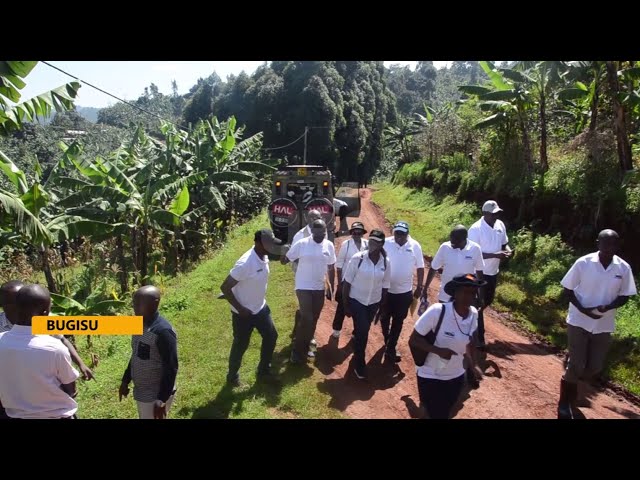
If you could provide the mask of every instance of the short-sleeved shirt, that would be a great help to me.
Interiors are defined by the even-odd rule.
[[[368,239],[361,239],[360,249],[358,249],[352,237],[346,241],[342,243],[337,255],[336,268],[342,269],[342,275],[344,279],[345,268],[352,256],[359,252],[366,250],[368,247]]]
[[[473,274],[477,271],[484,271],[484,265],[482,253],[479,245],[472,241],[468,240],[464,248],[460,249],[455,249],[451,246],[451,242],[446,242],[441,245],[431,263],[431,267],[437,270],[442,268],[441,284],[438,297],[441,302],[449,302],[450,296],[445,293],[444,288],[447,283],[455,277],[460,275]]]
[[[344,281],[351,285],[350,293],[350,297],[356,300],[363,305],[367,306],[375,304],[381,301],[382,289],[389,288],[391,276],[391,263],[389,259],[385,260],[382,254],[376,264],[370,259],[368,251],[362,251],[352,256],[345,270],[344,277]]]
[[[327,266],[336,264],[336,260],[335,249],[333,243],[325,239],[319,243],[314,240],[313,237],[306,237],[294,244],[285,256],[291,261],[298,260],[298,266],[295,277],[295,290],[325,290],[325,278],[327,271]]]
[[[450,349],[456,353],[448,361],[433,353],[429,353],[423,366],[416,367],[418,376],[425,378],[448,380],[456,378],[464,374],[465,370],[463,362],[465,352],[472,336],[477,328],[477,311],[474,307],[470,307],[470,311],[466,318],[462,318],[454,311],[453,303],[435,303],[427,309],[425,313],[420,316],[414,327],[415,331],[424,336],[429,332],[435,330],[443,307],[446,307],[445,314],[439,331],[434,344],[435,346]]]
[[[58,340],[49,335],[32,335],[30,326],[14,325],[9,332],[0,333],[0,401],[9,417],[27,419],[50,419],[74,416],[78,408],[77,402],[61,389],[61,385],[73,383],[80,376],[78,371],[73,367],[68,349]]]
[[[496,253],[501,251],[503,246],[508,244],[508,238],[505,225],[502,221],[496,220],[493,228],[485,221],[483,217],[472,225],[468,231],[468,239],[480,245],[482,253]],[[499,273],[500,259],[495,258],[484,259],[484,268],[483,273],[487,275],[496,275]]]
[[[268,279],[270,271],[268,256],[263,259],[258,256],[254,248],[252,248],[243,254],[230,271],[230,276],[238,282],[232,289],[233,294],[240,304],[250,310],[252,314],[256,314],[262,310],[266,304],[266,295]],[[234,313],[238,313],[232,305],[231,309]]]
[[[621,296],[631,296],[637,294],[635,282],[630,265],[615,254],[611,263],[605,270],[599,259],[599,253],[595,252],[581,257],[574,263],[561,282],[562,286],[573,291],[577,299],[584,308],[595,308],[602,305],[608,305]],[[603,314],[597,313],[603,316],[597,320],[589,317],[580,312],[574,305],[570,303],[567,318],[568,324],[582,328],[594,334],[615,332],[615,319],[616,309],[610,310]]]
[[[386,239],[384,248],[387,253],[387,257],[393,265],[389,290],[390,294],[402,294],[413,290],[413,276],[416,268],[424,268],[424,259],[422,249],[419,243],[409,236],[405,244],[401,246],[396,242],[394,237],[390,237]]]
[[[8,319],[5,313],[6,312],[0,312],[0,333],[8,331],[13,327],[13,325]],[[61,340],[65,337],[63,335],[55,334],[51,334],[53,335],[48,335],[59,340]]]

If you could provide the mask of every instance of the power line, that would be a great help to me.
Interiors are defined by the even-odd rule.
[[[188,128],[174,122],[167,120],[160,116],[152,112],[146,110],[114,95],[79,78],[43,60],[42,63],[54,69],[59,71],[64,74],[89,86],[94,89],[130,106],[143,112],[147,114],[155,117],[163,121],[171,124],[180,128],[184,130],[189,130]]]
[[[174,122],[167,120],[160,116],[152,112],[146,110],[102,89],[71,74],[43,60],[42,63],[92,88],[132,107],[139,110],[144,113],[152,116],[187,131],[190,129]],[[305,138],[306,130],[302,135],[292,142],[284,146],[269,148],[262,148],[263,151],[271,151],[286,148],[294,144],[304,137]],[[310,128],[330,128],[328,127],[307,127]]]

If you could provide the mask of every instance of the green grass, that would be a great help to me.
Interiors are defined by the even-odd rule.
[[[514,256],[506,263],[501,266],[501,274],[493,306],[498,311],[508,311],[520,325],[542,336],[555,345],[566,348],[566,321],[567,303],[561,297],[562,289],[560,282],[565,273],[580,255],[574,251],[557,236],[537,235],[527,229],[517,232],[509,231],[510,245],[517,248]],[[376,185],[372,200],[383,209],[389,222],[404,219],[410,223],[412,236],[421,243],[425,255],[433,256],[442,242],[447,240],[451,228],[460,222],[469,228],[479,217],[479,207],[465,202],[458,202],[453,196],[437,197],[428,189],[417,190],[385,183]],[[606,372],[611,379],[636,394],[640,394],[640,296],[636,295],[622,308],[617,312],[616,329],[606,368]]]
[[[262,215],[232,232],[224,248],[189,273],[163,281],[160,311],[173,325],[177,332],[179,356],[178,391],[170,416],[175,418],[339,418],[343,416],[340,411],[329,407],[331,397],[317,388],[325,377],[315,368],[310,366],[289,367],[287,360],[294,314],[297,304],[290,267],[272,261],[267,298],[279,334],[273,366],[280,373],[281,385],[264,385],[255,382],[255,372],[259,359],[261,336],[254,330],[250,346],[244,357],[240,373],[243,386],[232,390],[225,387],[228,357],[232,339],[231,317],[228,302],[216,299],[219,287],[235,262],[253,243],[253,231],[268,225],[266,215]],[[77,335],[77,344],[83,358],[88,359],[90,350],[99,356],[99,363],[95,371],[97,382],[79,382],[79,417],[84,418],[137,418],[135,403],[131,396],[120,403],[118,399],[118,389],[121,377],[130,356],[130,337],[94,336],[92,349],[88,349],[86,337]]]

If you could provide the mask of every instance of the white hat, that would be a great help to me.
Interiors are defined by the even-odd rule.
[[[502,211],[503,211],[498,205],[496,201],[492,200],[487,200],[484,204],[482,208],[482,212],[492,213],[496,213]]]

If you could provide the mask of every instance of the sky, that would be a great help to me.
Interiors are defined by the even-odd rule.
[[[125,100],[131,101],[137,99],[151,83],[157,84],[160,92],[166,94],[171,93],[171,81],[176,80],[179,94],[184,94],[201,78],[207,77],[214,71],[223,79],[232,74],[237,75],[243,70],[250,75],[265,61],[90,61],[53,61],[48,63],[65,71],[74,76]],[[27,86],[22,91],[22,101],[72,81],[72,78],[40,62],[25,80]],[[117,103],[117,100],[84,84],[79,91],[76,101],[77,106],[102,108]],[[384,61],[386,66],[394,64],[407,65],[414,69],[417,61]],[[437,69],[450,65],[451,61],[433,61]]]

